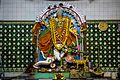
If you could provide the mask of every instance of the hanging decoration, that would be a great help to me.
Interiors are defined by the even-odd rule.
[[[55,18],[51,18],[50,23],[51,30],[52,40],[55,47],[59,50],[62,48],[63,48],[64,45],[65,47],[66,40],[67,42],[69,32],[69,28],[70,24],[68,24],[72,22],[71,21],[69,18],[65,18],[64,21],[61,22],[60,19],[63,19],[63,17],[59,17],[58,20],[59,22],[58,23],[58,26],[56,24]],[[56,27],[58,27],[57,30]],[[61,23],[63,24],[59,24],[60,23]],[[57,43],[57,41],[58,41],[58,42]],[[58,47],[58,45],[59,45],[59,46]]]

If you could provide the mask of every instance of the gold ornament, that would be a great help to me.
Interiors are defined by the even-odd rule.
[[[98,28],[102,31],[106,31],[108,27],[108,24],[105,22],[100,22],[98,26]]]

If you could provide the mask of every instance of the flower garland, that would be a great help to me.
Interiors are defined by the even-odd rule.
[[[57,28],[56,23],[57,23],[55,19],[56,18],[51,18],[50,21],[50,25],[52,38],[54,46],[59,50],[64,46],[65,46],[65,44],[68,38],[69,31],[69,27],[71,23],[71,19],[67,18],[64,19],[63,24],[65,24],[61,27],[64,27],[66,29],[65,34],[65,40],[62,42],[63,41],[59,38],[58,38],[59,37],[55,35],[57,34],[58,36],[58,33],[55,29]],[[61,41],[62,44],[61,44],[58,46],[56,39],[56,37]],[[62,18],[61,16],[59,19],[58,17],[58,20]],[[63,32],[64,34],[64,31]],[[59,36],[60,36],[60,35],[59,34]]]

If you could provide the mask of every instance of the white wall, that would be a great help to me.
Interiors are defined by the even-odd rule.
[[[49,6],[47,5],[53,4],[57,4],[61,2],[59,1],[55,1],[39,0],[0,0],[0,20],[35,20],[36,16],[40,14],[42,10],[46,9]],[[105,19],[110,20],[120,20],[120,0],[92,0],[94,1],[90,3],[90,1],[88,0],[80,0],[76,1],[66,1],[64,2],[71,4],[69,5],[73,5],[76,9],[77,13],[78,11],[79,13],[87,16],[87,20],[104,20],[102,19],[107,20]],[[65,1],[60,1],[63,2]]]

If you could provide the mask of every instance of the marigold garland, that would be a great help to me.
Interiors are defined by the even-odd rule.
[[[65,39],[62,43],[62,45],[61,43],[59,47],[56,40],[56,37],[60,40],[62,40],[57,37],[59,36],[56,36],[57,32],[56,31],[55,29],[57,28],[57,24],[55,23],[57,23],[55,19],[56,18],[51,18],[50,21],[51,34],[54,46],[59,50],[64,46],[65,46],[65,44],[68,38],[69,31],[69,27],[71,23],[71,19],[67,18],[64,19],[63,24],[65,24],[61,27],[64,27],[66,29],[65,34]],[[60,18],[62,18],[61,16]],[[59,18],[58,19],[59,21]]]

